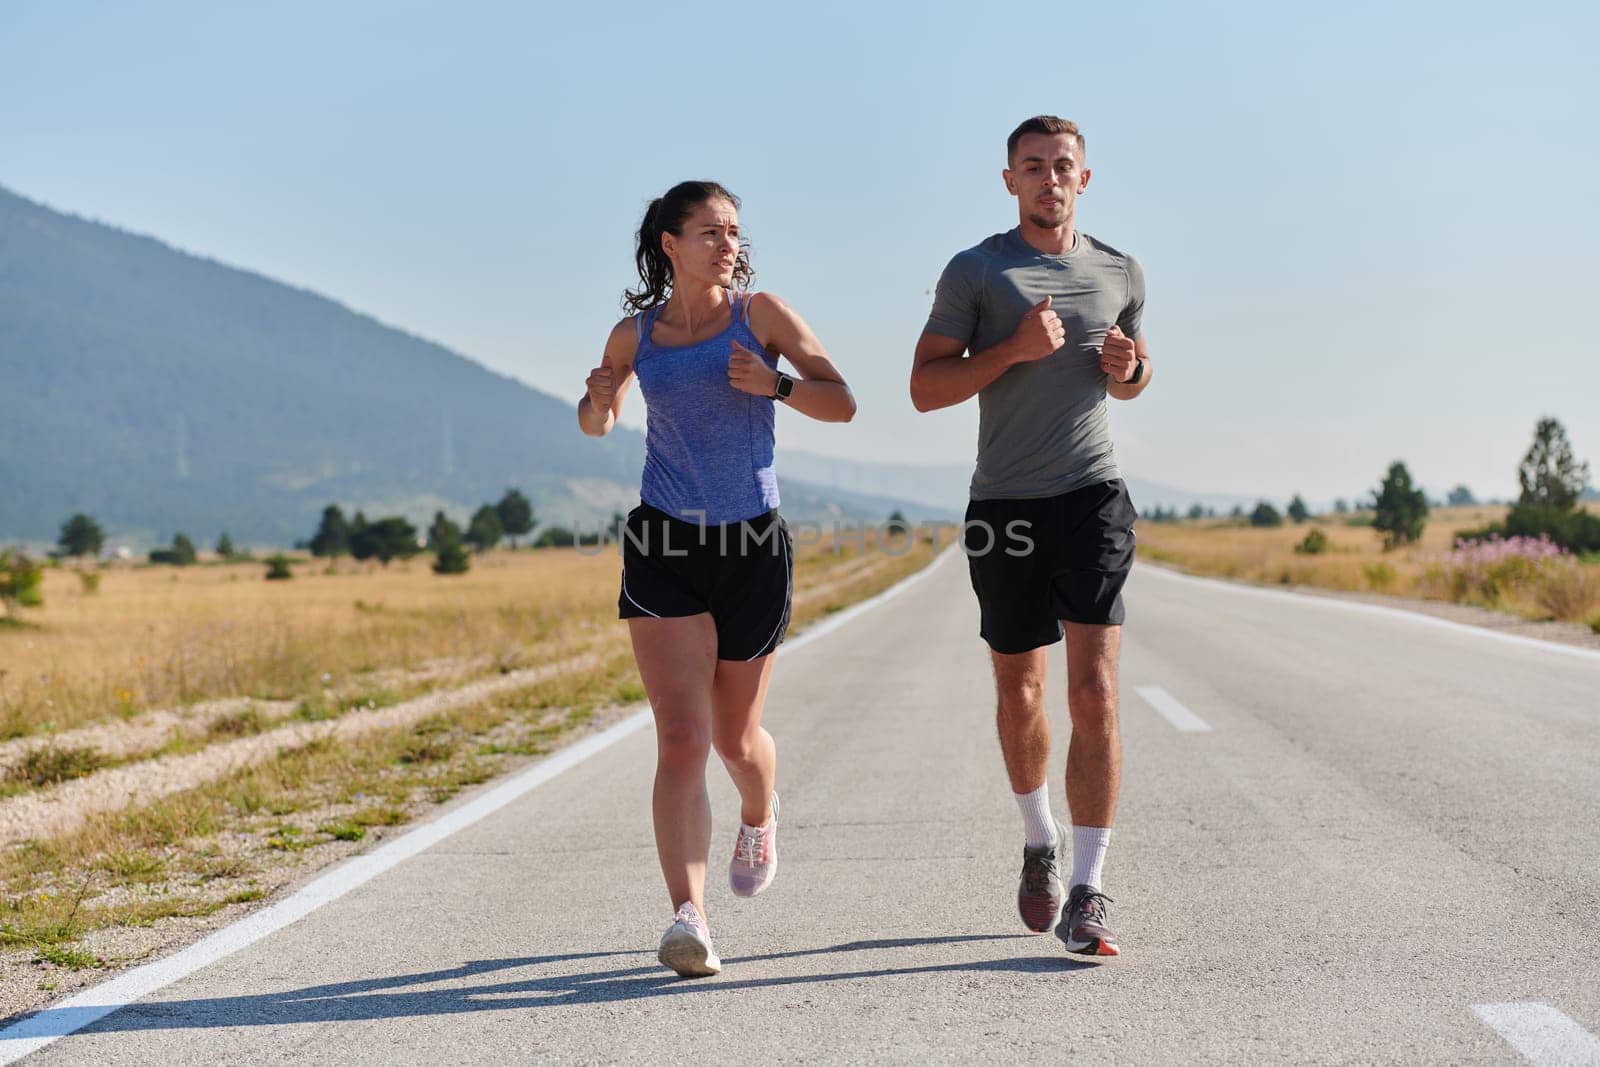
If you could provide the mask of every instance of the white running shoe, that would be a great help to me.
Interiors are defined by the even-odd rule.
[[[662,937],[658,952],[658,960],[681,976],[690,977],[715,975],[720,972],[721,962],[714,951],[706,922],[692,902],[685,901],[677,910],[672,924]]]
[[[776,845],[779,805],[778,795],[774,791],[771,802],[772,816],[764,827],[757,828],[741,823],[729,872],[730,887],[736,896],[752,897],[769,886],[775,875],[778,862]]]

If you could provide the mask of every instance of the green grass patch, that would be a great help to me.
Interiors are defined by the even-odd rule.
[[[252,703],[237,711],[220,717],[212,722],[206,731],[209,739],[239,738],[260,733],[272,724],[255,704]]]
[[[145,851],[135,849],[112,853],[101,857],[95,866],[111,874],[114,883],[122,885],[146,883],[158,880],[165,875],[165,863],[161,857]]]
[[[351,816],[349,821],[358,826],[368,827],[375,826],[391,826],[403,824],[409,820],[409,815],[404,809],[397,806],[384,806],[365,809],[357,812]]]
[[[303,851],[313,846],[315,841],[308,839],[298,827],[286,824],[281,826],[268,838],[266,843],[268,847],[278,851],[289,852]]]
[[[106,765],[109,761],[106,756],[90,746],[57,745],[53,743],[32,749],[7,771],[7,780],[16,784],[38,788],[86,776]]]
[[[319,832],[327,834],[334,839],[344,841],[360,841],[366,836],[367,831],[365,827],[353,822],[333,822],[319,827]]]
[[[74,970],[101,968],[107,965],[105,959],[85,949],[61,944],[49,944],[36,947],[34,962],[41,962]]]
[[[264,898],[267,894],[263,889],[251,887],[239,890],[225,897],[222,902],[224,905],[250,902]]]

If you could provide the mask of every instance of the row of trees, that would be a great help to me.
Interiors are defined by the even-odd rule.
[[[1577,459],[1562,423],[1546,416],[1537,423],[1532,444],[1517,468],[1520,492],[1505,521],[1474,530],[1462,531],[1460,536],[1471,539],[1518,536],[1546,537],[1572,551],[1600,551],[1600,516],[1578,509],[1589,484],[1589,465]],[[1367,506],[1373,513],[1370,525],[1382,535],[1386,550],[1415,542],[1421,538],[1432,505],[1403,461],[1392,462]],[[1247,516],[1242,507],[1233,508],[1229,517],[1260,527],[1278,527],[1287,519],[1299,525],[1312,516],[1302,497],[1296,494],[1284,513],[1263,499]],[[1446,504],[1456,507],[1477,505],[1477,498],[1465,484],[1458,484],[1447,493]],[[1176,509],[1160,507],[1141,518],[1154,522],[1178,522],[1180,517]],[[1216,516],[1216,511],[1195,504],[1186,515],[1191,521]],[[1351,506],[1343,499],[1334,502],[1335,514],[1348,514]]]
[[[401,516],[389,516],[369,521],[359,509],[349,520],[337,504],[330,504],[324,509],[317,530],[306,545],[313,555],[320,557],[352,556],[361,560],[376,558],[386,564],[393,558],[406,558],[419,552],[416,529]],[[511,488],[495,504],[482,504],[473,514],[464,531],[441,512],[437,512],[429,529],[428,547],[433,548],[447,540],[468,544],[480,552],[490,550],[508,538],[516,547],[516,539],[533,531],[536,519],[531,503],[519,490]]]
[[[69,559],[99,556],[104,549],[105,533],[95,518],[82,512],[70,516],[61,526],[54,555]],[[198,553],[192,540],[185,533],[177,532],[168,547],[151,550],[149,557],[151,562],[178,565],[190,565],[197,561]],[[250,559],[249,555],[238,550],[228,533],[224,531],[219,537],[215,547],[216,556],[231,561]]]
[[[1518,466],[1519,497],[1504,521],[1459,534],[1466,539],[1519,536],[1548,537],[1557,544],[1574,552],[1600,551],[1600,517],[1577,508],[1591,477],[1589,466],[1576,458],[1564,426],[1556,418],[1544,417],[1537,422],[1532,443]],[[1386,549],[1416,541],[1421,537],[1429,511],[1428,502],[1403,463],[1394,462],[1375,496],[1373,527],[1384,535]],[[1450,493],[1451,504],[1473,503],[1472,494],[1463,485]]]

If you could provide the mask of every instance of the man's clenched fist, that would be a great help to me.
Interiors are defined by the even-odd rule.
[[[1128,337],[1114,324],[1107,333],[1102,349],[1100,366],[1113,382],[1125,382],[1132,377],[1137,360],[1134,340]]]
[[[1036,361],[1052,354],[1061,347],[1065,339],[1065,331],[1057,313],[1051,310],[1052,298],[1048,296],[1024,315],[1012,337],[1020,359],[1025,362]]]

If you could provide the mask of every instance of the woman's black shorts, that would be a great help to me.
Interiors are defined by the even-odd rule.
[[[1060,641],[1063,635],[1062,622],[1120,626],[1125,619],[1121,592],[1134,562],[1136,513],[1123,482],[1117,479],[1047,498],[975,500],[968,507],[963,535],[972,585],[981,606],[981,635],[995,652],[1017,654]]]
[[[618,605],[620,618],[683,617],[710,612],[717,629],[719,659],[749,661],[773,652],[784,638],[789,623],[792,597],[793,545],[788,526],[775,510],[741,522],[706,526],[686,522],[644,503],[628,514],[622,537],[623,573]]]

